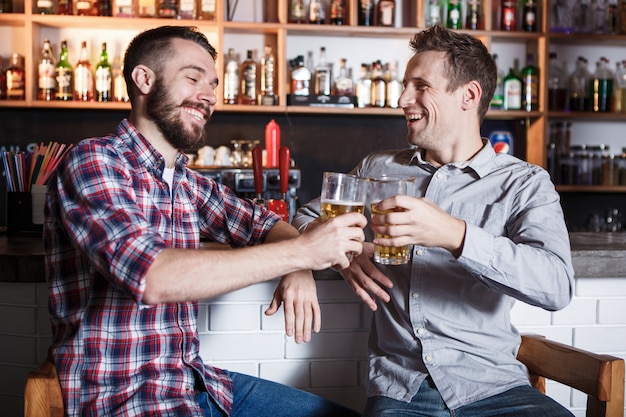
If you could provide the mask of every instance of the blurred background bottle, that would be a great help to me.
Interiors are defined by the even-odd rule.
[[[579,56],[576,62],[575,68],[569,78],[569,89],[568,93],[569,97],[569,109],[572,111],[585,111],[589,109],[589,97],[588,95],[589,83],[591,75],[588,70],[588,62],[585,57]]]
[[[215,10],[216,12],[216,0],[198,0],[197,9],[197,18],[201,20],[214,21],[216,17]]]
[[[497,78],[496,87],[492,99],[490,103],[490,109],[495,110],[503,110],[504,93],[503,88],[503,83],[505,75],[498,63],[498,55],[493,53],[493,58],[496,65],[497,71]]]
[[[566,109],[567,99],[567,79],[566,70],[559,64],[557,54],[556,52],[550,52],[549,56],[547,80],[548,84],[548,110],[555,111],[563,111]]]
[[[224,89],[223,91],[224,95],[223,100],[224,104],[237,104],[239,97],[239,71],[240,65],[238,56],[235,52],[234,48],[229,48],[225,59],[224,76]]]
[[[113,101],[118,102],[128,102],[129,99],[127,91],[127,87],[123,73],[123,64],[122,57],[118,55],[113,59],[112,68],[112,95]]]
[[[465,28],[469,30],[483,30],[484,28],[482,8],[480,0],[468,0],[467,4],[466,19],[466,23]]]
[[[442,15],[441,5],[439,0],[428,0],[426,7],[427,7],[426,14],[426,27],[431,27],[438,24],[442,24],[442,20],[441,13]]]
[[[52,47],[49,40],[45,38],[43,45],[42,52],[42,56],[38,66],[38,92],[37,97],[39,100],[52,101],[55,97],[56,90],[55,67],[55,61],[53,57]]]
[[[357,107],[361,108],[370,107],[371,103],[371,99],[372,81],[371,79],[369,65],[362,62],[359,73],[359,77],[356,83],[355,90],[357,101]]]
[[[137,14],[141,17],[157,17],[157,11],[156,0],[138,0]]]
[[[138,0],[113,0],[114,4],[113,12],[113,16],[120,17],[138,17]]]
[[[97,11],[96,15],[99,16],[113,16],[113,10],[112,1],[116,1],[116,6],[118,1],[114,0],[96,0],[95,3],[96,3]],[[128,0],[120,0],[123,2],[130,1]],[[130,0],[131,2],[132,4],[132,0]]]
[[[572,16],[573,14],[574,29],[576,33],[590,33],[592,30],[592,16],[591,9],[590,0],[576,0],[573,7]]]
[[[330,11],[330,23],[336,25],[342,25],[346,23],[345,18],[346,20],[346,13],[345,0],[331,0]]]
[[[523,11],[522,29],[527,32],[537,32],[537,5],[535,0],[524,0]]]
[[[73,68],[68,59],[67,40],[61,40],[61,47],[59,59],[55,67],[55,77],[57,86],[56,97],[57,100],[65,101],[69,101],[73,100]]]
[[[262,105],[276,105],[276,94],[275,87],[276,83],[275,60],[271,45],[264,45],[264,54],[261,60],[261,72],[260,70],[261,77],[260,84],[261,96],[259,102]]]
[[[337,95],[352,96],[354,95],[354,82],[352,78],[351,70],[347,66],[347,61],[345,58],[341,58],[339,62],[339,67],[336,78],[334,80],[333,94]]]
[[[247,50],[247,57],[241,65],[240,76],[240,81],[241,85],[240,92],[240,104],[257,105],[257,82],[258,66],[256,61],[254,58],[254,50]]]
[[[500,28],[504,31],[515,31],[517,23],[517,13],[516,4],[514,0],[503,0],[501,8],[501,24]]]
[[[376,19],[376,26],[384,26],[391,27],[395,26],[395,0],[378,0],[377,6]]]
[[[309,7],[309,23],[314,24],[326,24],[326,14],[325,5],[323,0],[310,0]]]
[[[554,0],[550,4],[550,31],[558,33],[571,33],[575,30],[573,28],[572,13],[567,0]]]
[[[522,80],[517,74],[514,68],[510,68],[508,73],[503,80],[503,94],[504,92],[503,107],[504,110],[522,110]]]
[[[54,0],[37,0],[36,3],[36,12],[39,14],[54,14],[56,10],[56,7],[54,3]]]
[[[177,17],[179,19],[196,19],[196,0],[178,0],[178,4]]]
[[[82,41],[79,56],[79,60],[75,66],[74,75],[74,99],[78,101],[92,101],[94,93],[93,78],[92,68],[89,59],[89,53],[88,53],[86,41]]]
[[[615,104],[615,112],[626,113],[626,70],[625,61],[621,61],[616,63],[615,84],[614,82],[615,88],[614,102]]]
[[[307,0],[290,0],[289,7],[289,15],[288,19],[289,23],[308,23],[308,8],[309,6]],[[209,1],[215,1],[211,0]]]
[[[358,25],[363,26],[374,26],[374,7],[375,3],[374,0],[358,0]]]
[[[590,97],[591,111],[596,112],[607,112],[611,111],[613,91],[613,84],[614,76],[609,68],[609,60],[605,57],[601,57],[596,66],[596,70],[591,78],[590,87]]]
[[[332,67],[328,60],[325,47],[320,47],[320,51],[317,66],[315,67],[314,78],[314,93],[318,95],[331,95],[332,81],[333,80],[332,73]]]
[[[447,5],[447,10],[446,27],[452,29],[462,29],[462,22],[461,15],[462,17],[461,4],[461,0],[448,0]]]
[[[526,111],[539,111],[539,69],[534,62],[534,55],[528,52],[527,57],[526,65],[521,71],[523,87],[523,93],[522,102],[523,106]]]
[[[100,57],[95,72],[95,100],[99,102],[105,102],[112,101],[112,69],[108,59],[107,44],[103,41]]]
[[[158,5],[157,12],[159,18],[176,18],[177,14],[177,10],[178,4],[177,0],[158,0]]]
[[[24,57],[18,53],[12,53],[9,65],[5,72],[6,86],[6,99],[11,100],[25,100],[25,90],[26,76],[24,66]]]

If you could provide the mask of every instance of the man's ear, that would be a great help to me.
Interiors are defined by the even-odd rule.
[[[135,66],[131,74],[131,77],[135,85],[141,94],[148,94],[153,87],[155,83],[156,79],[155,73],[148,67],[142,64]]]
[[[477,81],[471,81],[464,86],[463,95],[463,109],[467,110],[476,107],[480,105],[480,99],[482,95],[482,88]]]

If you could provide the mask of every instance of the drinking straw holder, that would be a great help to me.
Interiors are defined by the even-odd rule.
[[[12,236],[41,236],[43,228],[43,215],[46,187],[44,186],[32,186],[30,192],[7,192],[7,235]]]

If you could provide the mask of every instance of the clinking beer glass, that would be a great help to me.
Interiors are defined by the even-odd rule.
[[[414,195],[415,177],[401,176],[390,176],[392,175],[375,178],[370,178],[368,182],[370,205],[372,215],[385,214],[394,211],[402,211],[399,208],[382,211],[376,209],[377,204],[383,199],[397,195]],[[406,245],[399,247],[394,247],[375,245],[374,260],[375,262],[386,265],[397,265],[409,263],[411,256],[411,250],[410,245]],[[382,235],[377,233],[376,238],[388,238],[389,236]]]

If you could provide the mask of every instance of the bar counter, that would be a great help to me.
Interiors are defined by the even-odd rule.
[[[576,276],[589,278],[598,277],[626,277],[626,233],[570,233],[572,256]],[[0,238],[0,282],[44,282],[44,268],[43,245],[40,237],[10,237],[4,234]],[[316,279],[340,279],[338,273],[331,270],[315,272]]]

